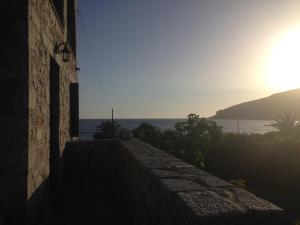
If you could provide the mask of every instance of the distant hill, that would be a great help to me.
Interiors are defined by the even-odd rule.
[[[297,120],[300,120],[300,87],[299,89],[295,89],[287,91],[274,94],[268,97],[255,100],[247,102],[232,106],[222,110],[217,111],[215,116],[211,117],[218,119],[244,119],[267,120],[272,120],[277,118],[277,117],[285,112],[291,112],[295,116]]]

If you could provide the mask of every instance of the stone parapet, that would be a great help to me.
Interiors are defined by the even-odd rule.
[[[150,225],[254,225],[284,224],[284,211],[278,207],[240,188],[234,186],[167,153],[135,139],[123,140],[81,141],[68,143],[62,159],[63,191],[63,195],[69,205],[75,205],[77,209],[82,207],[82,211],[87,211],[86,206],[91,204],[91,197],[97,204],[93,209],[99,207],[97,217],[95,223],[109,215],[117,221],[115,224]],[[98,203],[96,196],[101,196]],[[127,221],[120,214],[126,215]],[[95,217],[94,213],[88,212]]]
[[[233,224],[260,224],[264,225],[271,224],[283,224],[283,210],[273,204],[262,199],[240,188],[234,186],[195,167],[180,160],[175,157],[160,150],[135,139],[120,142],[119,164],[120,166],[120,177],[128,194],[129,203],[137,223],[142,224],[170,224],[174,225],[179,224],[212,224],[216,225]]]

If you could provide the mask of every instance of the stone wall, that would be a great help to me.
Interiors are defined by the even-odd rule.
[[[259,224],[263,225],[272,224],[282,224],[283,220],[283,211],[276,206],[242,189],[236,187],[228,183],[174,157],[162,151],[140,141],[134,139],[121,142],[119,156],[120,176],[123,180],[124,187],[129,197],[129,207],[134,214],[135,224],[168,225],[199,224],[203,225],[208,224],[220,225],[229,224]]]
[[[123,200],[123,192],[122,188],[119,184],[119,174],[117,162],[117,158],[119,147],[118,142],[111,140],[104,140],[106,141],[78,142],[68,143],[62,157],[62,166],[63,188],[60,200],[60,209],[58,214],[47,220],[49,225],[70,224],[133,224],[128,222],[128,210],[126,205]]]
[[[77,77],[75,69],[76,65],[75,55],[71,54],[70,62],[64,62],[62,58],[62,54],[56,54],[54,50],[56,45],[67,40],[67,0],[64,0],[64,20],[62,24],[59,19],[54,6],[51,0],[29,0],[28,14],[28,24],[29,34],[28,38],[29,46],[29,79],[28,83],[29,89],[29,108],[28,167],[27,190],[27,198],[31,205],[35,205],[30,201],[37,199],[32,197],[47,179],[50,172],[50,138],[50,78],[51,62],[54,62],[59,68],[59,127],[57,135],[59,139],[58,160],[66,144],[65,143],[70,139],[69,131],[70,123],[70,104],[69,87],[71,82],[77,82]]]
[[[33,215],[34,209],[42,209],[38,203],[42,198],[46,200],[48,187],[50,140],[49,127],[50,109],[49,103],[50,95],[49,87],[50,79],[50,62],[54,61],[59,67],[60,73],[59,130],[58,134],[59,140],[59,154],[64,148],[66,141],[70,140],[69,129],[69,114],[70,104],[69,87],[71,82],[77,82],[76,68],[76,60],[73,53],[69,62],[63,62],[61,54],[54,54],[55,44],[67,41],[67,22],[62,26],[57,17],[51,0],[11,0],[1,2],[0,17],[0,23],[2,31],[0,39],[2,44],[0,54],[0,98],[2,107],[0,113],[0,217],[4,217],[5,224],[25,224],[28,220],[28,216]],[[67,21],[67,3],[74,0],[63,0],[65,7],[64,20]],[[74,9],[77,4],[73,4]],[[75,16],[71,19],[74,21]]]
[[[108,190],[114,190],[113,186],[117,184],[122,194],[123,211],[130,215],[130,224],[135,225],[182,225],[186,224],[191,225],[217,225],[232,224],[253,225],[284,224],[283,210],[272,204],[242,189],[238,188],[191,165],[186,163],[171,155],[135,139],[120,141],[86,141],[69,143],[63,158],[63,164],[65,196],[71,193],[69,198],[73,205],[79,202],[85,202],[83,210],[87,208],[89,196],[110,195],[112,191],[103,191],[103,186]],[[118,205],[122,202],[114,200],[113,196],[109,196],[106,208],[110,208],[110,205]],[[118,211],[112,212],[117,215]],[[128,224],[124,219],[123,223]]]

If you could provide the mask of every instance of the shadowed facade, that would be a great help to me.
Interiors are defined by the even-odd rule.
[[[0,216],[4,224],[19,224],[34,223],[42,209],[48,204],[49,192],[52,197],[59,187],[59,161],[66,142],[77,136],[76,129],[78,117],[74,112],[78,112],[76,102],[78,88],[71,88],[77,86],[76,61],[76,2],[72,0],[47,0],[43,1],[35,0],[12,0],[2,2],[0,13],[0,22],[4,32],[1,34],[2,46],[0,54],[0,96],[2,104],[0,115],[1,148],[0,157],[1,162],[0,179]],[[66,43],[68,61],[64,60],[62,52],[54,50],[61,43]]]

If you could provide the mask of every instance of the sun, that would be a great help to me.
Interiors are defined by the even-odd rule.
[[[276,43],[271,51],[271,53],[267,63],[266,72],[268,85],[273,89],[281,91],[292,89],[300,87],[300,26],[299,28],[292,30],[287,33]]]

